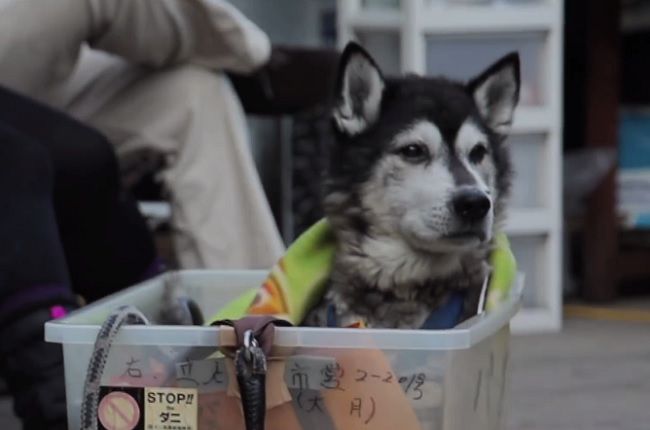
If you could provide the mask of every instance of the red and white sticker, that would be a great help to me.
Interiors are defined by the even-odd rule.
[[[114,391],[105,395],[101,400],[98,406],[98,418],[101,425],[107,430],[134,430],[140,421],[141,413],[140,407],[135,399],[127,393],[122,391]]]

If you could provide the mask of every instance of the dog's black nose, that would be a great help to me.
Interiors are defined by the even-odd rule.
[[[465,190],[456,194],[452,199],[453,208],[457,215],[465,221],[478,221],[484,218],[492,205],[488,197],[482,192],[478,190]]]

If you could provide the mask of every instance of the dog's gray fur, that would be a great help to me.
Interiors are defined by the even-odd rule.
[[[322,301],[308,315],[305,325],[325,326],[328,306],[335,305],[337,324],[344,326],[362,319],[369,327],[418,329],[430,313],[445,301],[450,291],[467,289],[466,316],[475,312],[481,287],[489,272],[488,259],[493,237],[503,223],[505,203],[509,191],[510,163],[505,141],[519,96],[519,63],[517,54],[509,54],[466,85],[441,78],[404,77],[386,80],[370,55],[358,45],[351,42],[342,54],[333,119],[336,136],[326,177],[324,207],[337,239],[337,253],[328,289]],[[462,192],[489,199],[489,210],[478,219],[463,218],[454,202]]]

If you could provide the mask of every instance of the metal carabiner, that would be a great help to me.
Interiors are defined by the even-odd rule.
[[[245,421],[246,430],[264,430],[266,407],[266,390],[265,386],[267,369],[267,360],[263,350],[259,346],[259,344],[252,330],[247,330],[244,334],[243,345],[236,351],[235,358],[235,365],[240,392]]]

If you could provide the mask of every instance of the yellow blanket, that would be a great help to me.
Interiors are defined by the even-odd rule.
[[[270,315],[287,320],[295,325],[300,325],[307,313],[318,301],[324,292],[335,254],[335,239],[327,219],[322,219],[301,235],[289,248],[286,253],[271,270],[261,288],[252,289],[224,307],[207,323],[224,319],[237,319],[247,315]],[[488,311],[496,307],[509,296],[517,269],[515,259],[510,249],[507,237],[501,233],[495,237],[493,250],[491,256],[492,273],[489,281],[486,305]],[[363,322],[359,321],[358,326],[363,326]]]

